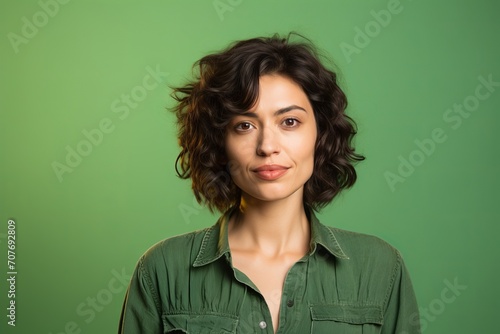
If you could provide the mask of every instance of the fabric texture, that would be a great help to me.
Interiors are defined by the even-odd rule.
[[[362,334],[420,334],[418,309],[411,281],[400,253],[394,248],[379,238],[323,225],[312,213],[309,218],[311,230],[310,252],[294,264],[287,274],[284,282],[280,308],[278,333],[319,334],[333,333]],[[126,334],[194,333],[198,334],[211,333],[274,333],[270,312],[264,299],[257,288],[245,274],[232,266],[227,232],[230,212],[227,212],[211,227],[166,239],[153,246],[139,259],[126,294],[119,326],[119,333]]]

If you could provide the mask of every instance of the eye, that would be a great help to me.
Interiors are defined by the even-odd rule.
[[[249,131],[253,126],[251,123],[247,122],[241,122],[235,126],[235,130],[241,132]]]
[[[286,118],[282,123],[285,127],[292,128],[298,126],[300,122],[297,119],[293,118]]]

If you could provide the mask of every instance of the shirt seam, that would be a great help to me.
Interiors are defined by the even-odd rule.
[[[156,293],[150,276],[144,267],[144,257],[142,257],[140,261],[140,270],[149,289],[149,291],[154,301],[158,314],[160,315],[162,314],[161,309],[161,305],[159,300],[159,296]]]
[[[396,282],[396,277],[401,267],[402,258],[400,253],[398,250],[394,250],[397,260],[394,266],[394,268],[391,276],[390,283],[384,298],[384,304],[383,302],[384,308],[384,314],[387,309],[388,303],[392,292],[394,288],[395,280]]]
[[[229,318],[233,320],[238,320],[239,316],[236,314],[227,313],[223,312],[209,311],[200,311],[180,310],[176,310],[172,311],[165,311],[164,314],[165,316],[172,315],[187,315],[191,316],[195,315],[199,316],[200,315],[208,315],[219,316]]]
[[[193,261],[193,266],[201,266],[206,264],[211,261],[207,261],[205,254],[206,248],[207,243],[210,241],[211,234],[213,229],[213,227],[207,229],[203,237],[198,254],[194,262]]]
[[[334,242],[336,246],[339,250],[341,254],[340,255],[335,254],[335,252],[333,252],[333,255],[339,258],[344,259],[350,259],[348,255],[345,253],[337,239],[334,233],[334,227],[327,226],[328,231]]]

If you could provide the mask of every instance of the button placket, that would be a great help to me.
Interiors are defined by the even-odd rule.
[[[283,290],[281,311],[280,318],[280,325],[278,329],[278,333],[284,333],[293,329],[293,327],[297,325],[298,314],[296,313],[301,308],[295,304],[295,300],[300,303],[300,299],[296,299],[302,295],[305,288],[305,278],[307,274],[307,266],[308,258],[303,261],[301,259],[295,263],[289,271],[286,276]]]

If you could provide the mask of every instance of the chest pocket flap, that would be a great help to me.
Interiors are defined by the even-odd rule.
[[[310,306],[312,324],[311,327],[311,334],[336,333],[356,334],[367,333],[379,333],[383,321],[382,308],[378,306],[368,305],[332,304],[317,304]]]
[[[236,333],[236,329],[238,322],[237,317],[219,314],[209,313],[204,314],[170,314],[164,315],[164,320],[166,333],[177,333],[200,334],[225,334]]]

